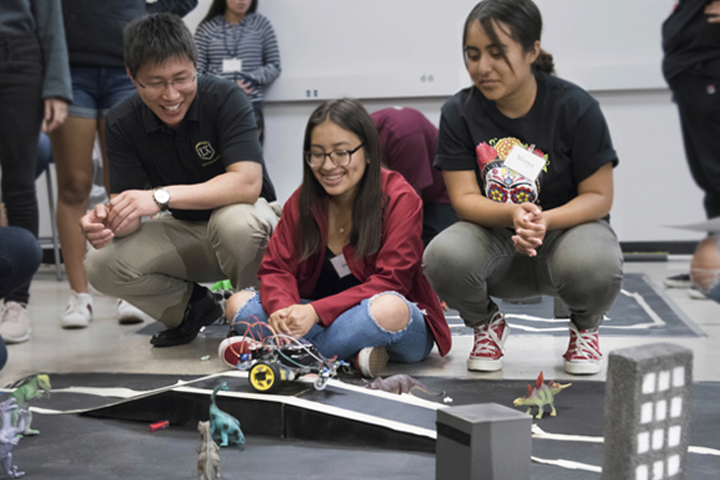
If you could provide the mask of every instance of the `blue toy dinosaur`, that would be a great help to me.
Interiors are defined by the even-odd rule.
[[[529,407],[525,413],[529,415],[533,406],[538,406],[538,412],[535,418],[540,420],[544,414],[544,405],[549,405],[551,409],[550,416],[556,416],[557,412],[554,405],[554,399],[556,395],[566,388],[572,385],[571,383],[563,385],[556,382],[551,382],[547,385],[544,383],[543,372],[541,371],[536,381],[535,388],[528,384],[528,395],[514,400],[514,406],[520,406],[524,405]]]
[[[15,398],[9,398],[0,404],[0,417],[2,421],[2,428],[0,428],[0,463],[10,478],[18,478],[25,474],[19,470],[17,466],[13,465],[12,456],[12,450],[22,437],[21,433],[25,430],[26,426],[22,414],[17,425],[14,425],[11,421],[11,416],[19,409]]]
[[[214,388],[211,398],[211,404],[209,408],[209,413],[211,425],[211,431],[212,439],[219,443],[220,447],[228,446],[230,441],[234,444],[245,444],[245,437],[240,428],[240,423],[237,419],[225,412],[219,409],[216,404],[216,395],[219,390],[229,391],[228,382],[222,382]]]

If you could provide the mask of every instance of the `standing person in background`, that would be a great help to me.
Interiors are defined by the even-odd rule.
[[[264,89],[280,75],[281,70],[280,57],[277,40],[273,29],[268,19],[256,12],[258,0],[214,0],[206,16],[199,25],[195,34],[195,40],[198,52],[198,75],[209,74],[232,80],[248,95],[254,109],[263,110]]]
[[[410,108],[393,107],[381,110],[370,115],[378,133],[384,163],[389,169],[400,172],[423,200],[423,227],[422,238],[424,247],[441,231],[459,221],[450,201],[442,172],[432,167],[437,150],[438,130],[421,112]]]
[[[9,225],[24,228],[37,238],[39,225],[35,180],[36,155],[40,130],[51,132],[65,121],[68,103],[72,101],[67,49],[65,43],[60,0],[4,0],[0,9],[0,165],[2,172],[2,195],[6,206]],[[14,285],[7,297],[0,321],[0,333],[7,344],[29,340],[31,330],[28,310],[30,275],[20,285]]]
[[[705,192],[704,203],[707,218],[720,217],[720,151],[717,146],[720,135],[720,1],[696,0],[680,0],[662,27],[662,44],[664,52],[663,73],[667,82],[673,93],[673,99],[678,107],[686,156],[695,183]],[[669,287],[692,287],[690,293],[692,298],[705,298],[692,282],[688,273],[666,278],[664,284]]]
[[[37,239],[27,230],[17,227],[0,227],[0,300],[16,292],[18,287],[29,284],[33,276],[39,267],[42,257],[42,251]],[[0,338],[0,370],[6,364],[7,354],[4,341]],[[18,342],[17,338],[13,338],[2,333],[7,342]],[[27,333],[28,338],[30,332],[28,328]]]
[[[431,242],[424,254],[425,274],[440,297],[457,310],[467,326],[474,328],[474,344],[466,365],[469,370],[494,371],[501,369],[509,327],[502,312],[490,296],[508,300],[518,300],[540,294],[561,298],[571,312],[569,325],[570,341],[564,357],[564,371],[573,374],[596,374],[602,369],[598,327],[620,291],[623,259],[618,240],[608,221],[613,199],[613,168],[618,162],[604,118],[597,101],[579,87],[553,76],[552,57],[540,48],[542,21],[538,7],[530,0],[483,0],[471,11],[465,23],[463,45],[466,67],[473,84],[449,99],[442,109],[436,166],[442,169],[453,206],[462,220],[444,231]],[[523,163],[536,167],[530,173],[520,167]],[[513,156],[521,161],[512,164]]]
[[[93,301],[88,292],[88,284],[83,262],[86,252],[86,241],[78,227],[79,221],[87,211],[93,176],[92,156],[96,135],[99,139],[105,178],[105,189],[109,190],[109,174],[105,143],[105,117],[112,106],[134,93],[135,87],[126,72],[123,60],[122,37],[123,28],[133,19],[146,13],[146,0],[122,0],[107,2],[92,0],[63,0],[62,3],[70,62],[74,103],[69,109],[67,122],[50,136],[58,179],[57,225],[71,295],[61,319],[62,328],[83,328],[88,326],[93,316]],[[148,5],[148,11],[164,10],[183,15],[196,6],[198,0],[164,0]],[[141,320],[142,315],[121,301],[118,305],[120,323],[136,323]]]

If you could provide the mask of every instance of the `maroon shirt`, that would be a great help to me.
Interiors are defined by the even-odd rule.
[[[438,136],[438,129],[419,111],[409,108],[386,108],[370,115],[378,132],[385,165],[390,169],[401,173],[406,180],[416,191],[424,203],[450,203],[442,172],[433,168],[437,148]]]

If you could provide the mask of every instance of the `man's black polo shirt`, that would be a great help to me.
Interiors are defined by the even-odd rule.
[[[196,94],[183,120],[177,130],[167,127],[143,102],[137,92],[126,100],[111,109],[107,117],[106,137],[110,171],[110,189],[113,195],[132,189],[145,189],[173,185],[191,185],[205,182],[225,172],[226,167],[238,161],[252,161],[262,164],[263,180],[261,196],[269,202],[276,200],[275,191],[264,164],[261,146],[259,142],[253,110],[246,96],[236,84],[216,77],[204,75],[199,77]],[[209,220],[212,210],[188,210],[172,209],[173,217],[183,220],[204,221]]]

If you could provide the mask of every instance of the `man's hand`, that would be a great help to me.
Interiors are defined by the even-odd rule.
[[[547,231],[548,221],[547,217],[537,205],[525,202],[519,205],[513,217],[513,223],[516,234],[512,238],[515,248],[518,253],[532,257],[537,255],[537,248],[541,245]]]
[[[704,12],[709,17],[708,20],[709,23],[720,23],[720,0],[716,0],[706,6]]]
[[[106,205],[102,204],[98,204],[89,212],[80,219],[80,227],[83,234],[95,249],[100,249],[110,243],[114,237],[113,231],[107,227],[106,223],[108,212]]]
[[[44,116],[42,124],[42,131],[47,134],[51,132],[62,124],[67,119],[67,104],[64,100],[51,98],[49,98],[44,100]]]
[[[252,83],[249,81],[238,80],[236,83],[246,94],[246,95],[250,95],[253,92]]]
[[[159,206],[155,202],[153,196],[153,192],[148,190],[127,190],[111,199],[108,203],[109,213],[106,223],[110,229],[114,232],[122,231],[135,221],[137,221],[143,216],[149,216],[157,214],[160,210]]]

